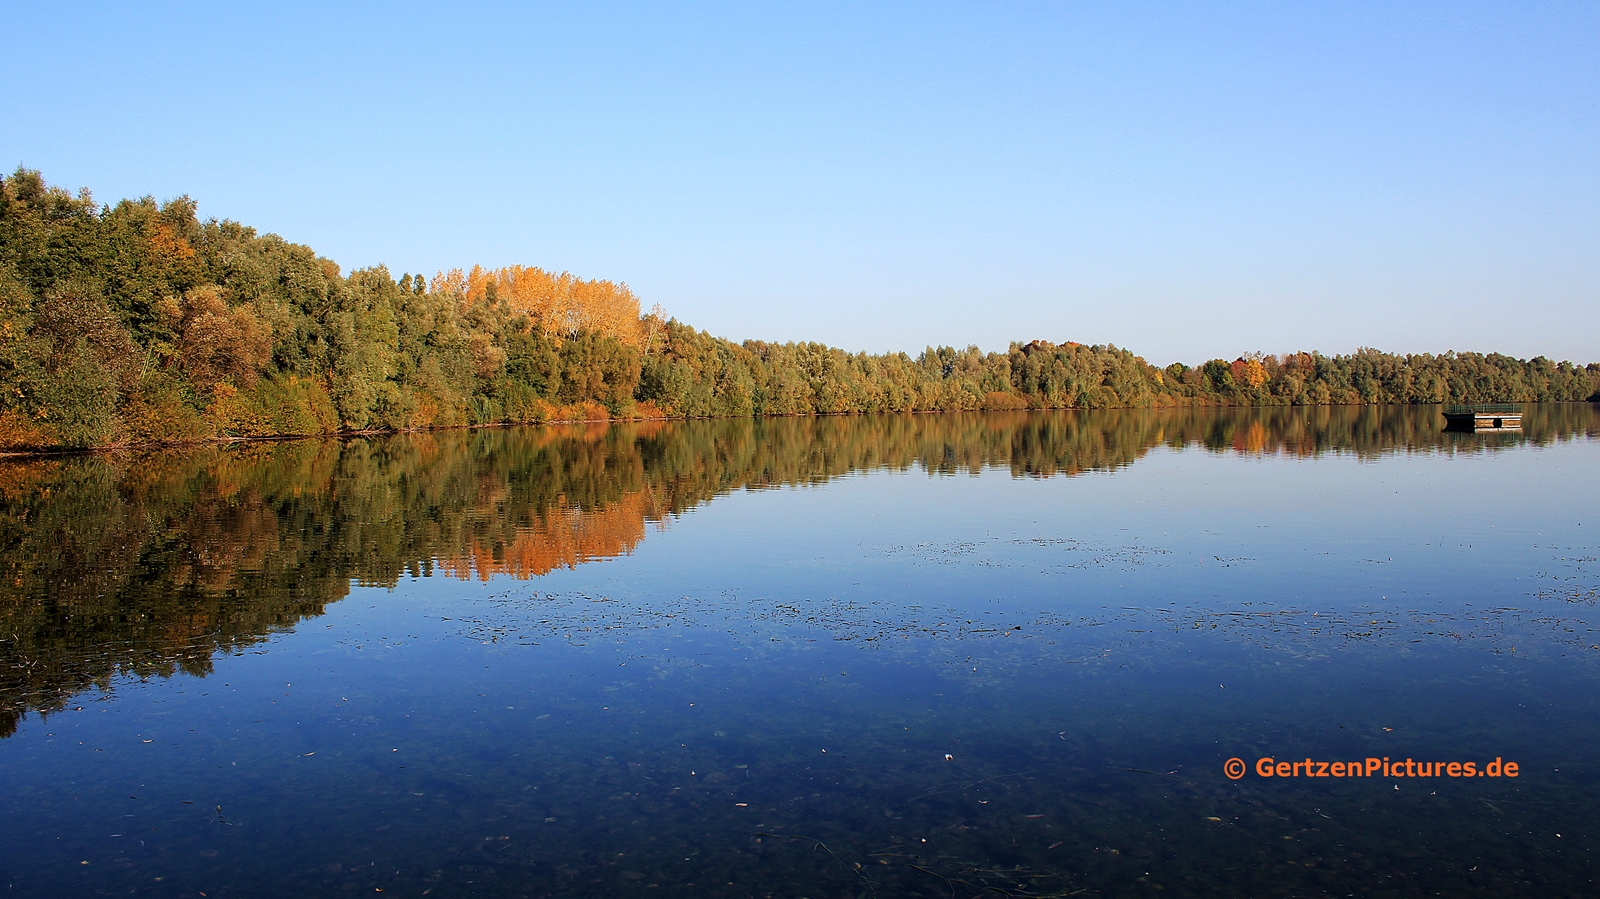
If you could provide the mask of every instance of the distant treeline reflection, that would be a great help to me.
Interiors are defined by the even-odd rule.
[[[1130,465],[1157,445],[1249,454],[1387,453],[1397,451],[1474,452],[1523,442],[1544,443],[1600,434],[1600,415],[1590,403],[1527,406],[1522,434],[1470,435],[1443,433],[1438,409],[1423,407],[1302,407],[731,419],[419,433],[378,438],[258,443],[142,455],[87,455],[0,463],[0,565],[0,735],[10,735],[24,713],[59,711],[90,686],[110,689],[113,677],[208,673],[215,653],[240,650],[321,611],[347,594],[351,584],[394,585],[402,576],[529,577],[633,551],[650,526],[732,490],[821,483],[856,470],[922,468],[935,475],[1005,467],[1015,476],[1069,475]]]

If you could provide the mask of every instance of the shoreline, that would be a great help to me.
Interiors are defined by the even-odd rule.
[[[518,422],[506,421],[476,424],[398,428],[374,428],[317,433],[214,437],[193,440],[107,444],[85,447],[50,447],[0,450],[0,462],[38,458],[92,455],[112,455],[127,452],[311,440],[348,439],[459,431],[605,424],[652,423],[687,421],[719,421],[871,416],[876,415],[1023,414],[1048,412],[1171,411],[1190,409],[1291,409],[1374,408],[1446,406],[1450,403],[1218,404],[1199,403],[1141,406],[1078,407],[1053,407],[1047,406],[1007,409],[938,410],[934,409],[881,412],[823,412],[738,416],[667,416],[644,418],[606,418],[549,420],[538,422]],[[1587,404],[1600,406],[1600,397],[1581,400],[1532,401],[1516,405],[1554,406]]]

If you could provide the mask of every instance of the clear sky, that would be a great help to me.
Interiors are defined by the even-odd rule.
[[[729,338],[810,339],[870,352],[974,343],[989,350],[1032,338],[1124,345],[1157,364],[1297,349],[1482,350],[1600,362],[1600,3],[1040,3],[496,5],[307,4],[8,4],[0,63],[0,164],[40,169],[51,182],[113,202],[123,196],[194,196],[204,217],[231,218],[309,245],[348,269],[384,263],[394,272],[518,263],[623,281],[682,320]]]

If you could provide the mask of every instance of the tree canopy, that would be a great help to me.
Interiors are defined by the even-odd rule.
[[[1291,405],[1577,401],[1600,396],[1600,366],[1474,353],[1395,355],[1365,348],[1349,356],[1299,352],[1158,368],[1121,347],[1038,340],[1014,344],[1005,353],[931,346],[917,355],[852,353],[818,343],[730,342],[641,307],[628,285],[521,266],[394,276],[383,266],[348,272],[306,247],[234,222],[198,219],[193,200],[122,200],[112,207],[47,184],[39,173],[21,168],[0,182],[0,451],[575,420],[1205,405]]]

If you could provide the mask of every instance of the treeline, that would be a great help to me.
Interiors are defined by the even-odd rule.
[[[0,182],[0,450],[178,442],[210,439],[575,420],[927,411],[1132,408],[1195,405],[1291,405],[1576,401],[1600,394],[1600,366],[1466,353],[1402,356],[1365,350],[1346,356],[1295,353],[1156,368],[1123,348],[1039,341],[1015,344],[1004,354],[931,347],[916,355],[851,353],[816,343],[732,343],[641,308],[627,285],[516,266],[394,278],[383,266],[345,273],[310,249],[229,221],[201,220],[187,197],[160,204],[149,197],[106,206],[47,184],[37,172],[22,169]]]

